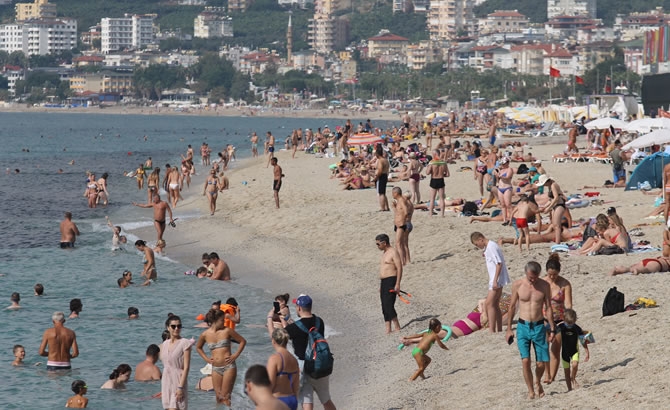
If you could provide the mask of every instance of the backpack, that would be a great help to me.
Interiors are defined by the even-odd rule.
[[[477,204],[474,202],[465,202],[463,205],[462,214],[466,216],[474,216],[478,215],[478,209],[479,211]]]
[[[305,353],[304,368],[305,374],[315,379],[323,378],[330,375],[333,370],[334,359],[329,347],[328,343],[318,329],[321,324],[320,318],[315,316],[315,326],[308,330],[300,320],[294,322],[300,330],[308,334],[308,342]]]
[[[610,288],[604,300],[602,310],[603,317],[613,315],[624,311],[624,294],[618,291],[616,287],[612,287],[614,288]]]

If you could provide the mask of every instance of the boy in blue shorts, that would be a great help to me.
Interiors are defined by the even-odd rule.
[[[562,338],[561,343],[562,347],[561,354],[561,363],[564,371],[568,392],[575,388],[579,387],[576,381],[576,375],[578,370],[579,358],[579,337],[585,333],[576,323],[577,317],[576,312],[572,309],[566,309],[564,315],[564,322],[558,325],[558,331],[560,331]],[[588,341],[583,344],[585,352],[584,362],[589,361],[589,356]]]

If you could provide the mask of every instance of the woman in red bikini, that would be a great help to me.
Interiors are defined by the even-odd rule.
[[[550,284],[551,292],[551,302],[553,321],[556,326],[564,321],[564,313],[566,309],[572,309],[572,288],[570,282],[560,275],[561,267],[559,255],[556,253],[552,253],[547,261],[545,266],[547,274],[543,279]],[[556,334],[550,346],[550,360],[544,383],[549,384],[554,381],[560,364],[561,340],[561,334]]]
[[[670,258],[661,256],[657,258],[646,258],[639,262],[629,267],[621,266],[615,266],[609,273],[610,276],[624,274],[630,272],[635,275],[642,273],[649,273],[670,272]]]

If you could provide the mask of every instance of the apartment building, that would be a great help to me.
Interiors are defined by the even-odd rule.
[[[497,33],[518,33],[526,30],[529,26],[529,18],[515,10],[497,10],[493,13],[488,14],[486,18],[480,19],[479,24],[479,31],[481,35],[485,35]]]
[[[131,92],[133,87],[133,72],[121,72],[106,70],[96,73],[81,73],[73,74],[70,78],[70,88],[73,92],[78,93],[90,92],[97,93],[115,93],[126,94]]]
[[[327,54],[335,50],[336,24],[336,18],[326,14],[315,14],[313,18],[309,20],[308,27],[308,41],[313,49],[317,52],[323,54]]]
[[[130,15],[126,14],[123,18],[103,18],[101,21],[101,51],[105,54],[115,51],[126,49],[141,49],[154,42],[155,37],[153,25],[153,21],[157,17],[155,14],[143,15]]]
[[[54,54],[73,49],[77,46],[77,24],[76,20],[64,19],[35,19],[27,21],[19,22],[10,24],[0,25],[0,50],[10,53],[16,51],[22,51],[26,56],[35,55],[39,55]]]
[[[253,4],[253,0],[229,0],[228,3],[228,11],[231,12],[244,12]]]
[[[657,7],[655,10],[647,12],[631,13],[628,15],[618,15],[613,26],[614,30],[619,32],[621,40],[628,41],[640,37],[644,32],[658,29],[663,25],[670,23],[670,14],[665,14],[663,7]]]
[[[547,18],[548,20],[558,16],[566,15],[573,16],[583,16],[592,18],[596,18],[596,11],[597,7],[596,0],[547,0]]]
[[[475,18],[473,10],[475,4],[475,0],[432,0],[430,3],[430,9],[428,13],[427,24],[431,41],[452,40],[459,37],[475,37],[478,33],[478,20]]]
[[[422,41],[417,44],[411,44],[406,47],[407,59],[407,66],[413,70],[423,70],[426,66],[426,65],[442,61],[441,49],[435,44],[429,41]]]
[[[48,0],[36,0],[32,3],[17,3],[15,6],[16,21],[24,21],[34,19],[52,19],[57,17],[57,8],[56,4],[48,3]]]
[[[603,25],[601,19],[594,19],[582,16],[564,15],[554,17],[545,23],[545,32],[547,38],[552,38],[556,40],[573,39],[577,39],[580,31],[586,29],[590,29],[600,27]]]
[[[383,63],[390,63],[407,64],[407,48],[409,44],[409,39],[391,33],[387,30],[382,30],[378,35],[368,39],[368,53],[367,57],[371,59],[376,59]]]
[[[227,15],[225,7],[206,7],[204,11],[197,16],[194,21],[194,37],[208,38],[233,37],[233,19]]]

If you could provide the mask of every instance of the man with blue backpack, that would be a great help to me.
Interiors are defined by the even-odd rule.
[[[285,328],[289,335],[294,347],[294,352],[298,359],[302,372],[300,378],[301,385],[298,400],[303,403],[303,410],[312,410],[315,391],[325,410],[337,410],[330,397],[329,386],[329,376],[332,372],[333,364],[333,358],[327,342],[324,337],[325,327],[323,320],[312,314],[312,298],[306,295],[301,295],[295,300],[297,314],[299,319]]]

